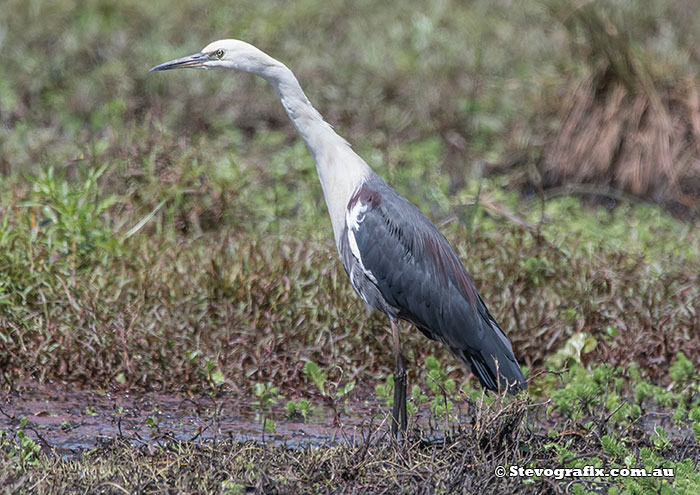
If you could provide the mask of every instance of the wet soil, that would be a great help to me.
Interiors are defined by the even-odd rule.
[[[253,441],[273,445],[301,448],[309,445],[330,446],[342,443],[358,444],[374,432],[389,433],[389,410],[374,400],[355,399],[335,405],[335,410],[321,399],[314,401],[313,412],[306,419],[298,414],[291,418],[286,413],[283,399],[265,409],[265,416],[275,421],[274,433],[264,431],[260,405],[232,393],[224,393],[217,397],[206,395],[194,397],[179,394],[85,391],[58,384],[42,385],[29,382],[15,386],[13,392],[0,392],[0,431],[12,433],[20,429],[40,444],[43,450],[66,457],[75,456],[85,451],[106,445],[118,438],[140,446],[152,446],[174,440],[187,441],[227,440],[237,442]],[[691,430],[673,425],[671,412],[649,410],[639,419],[637,433],[642,436],[652,435],[656,426],[664,427],[673,442],[693,436]],[[424,405],[426,410],[419,411],[414,421],[423,428],[428,440],[438,441],[429,409]],[[464,426],[469,424],[468,416],[461,405],[455,404]],[[540,427],[546,429],[546,423],[557,422],[556,418],[541,419]]]
[[[370,428],[376,429],[386,418],[386,413],[376,402],[356,401],[336,407],[338,414],[328,407],[315,404],[313,413],[304,420],[301,415],[291,418],[286,417],[283,400],[267,409],[266,415],[275,421],[275,434],[263,431],[260,407],[233,394],[224,394],[215,398],[210,396],[190,397],[174,394],[82,391],[55,384],[48,385],[22,384],[14,392],[0,394],[0,430],[11,431],[21,428],[44,448],[66,457],[108,443],[117,438],[125,438],[137,444],[154,444],[160,441],[180,440],[184,441],[224,439],[238,441],[250,440],[294,447],[310,445],[325,446],[357,440]]]

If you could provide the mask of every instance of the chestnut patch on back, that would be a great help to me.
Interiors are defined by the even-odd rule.
[[[370,209],[373,209],[380,205],[382,201],[381,195],[377,192],[373,190],[368,188],[363,185],[358,190],[351,198],[347,205],[347,209],[350,210],[355,206],[358,201],[365,204],[369,205]]]

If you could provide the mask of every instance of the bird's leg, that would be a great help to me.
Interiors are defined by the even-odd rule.
[[[404,436],[407,428],[407,412],[406,399],[407,377],[404,365],[404,359],[401,353],[401,345],[400,341],[399,328],[395,321],[391,321],[394,353],[395,360],[394,381],[394,393],[392,431],[393,437],[398,438],[399,430]]]

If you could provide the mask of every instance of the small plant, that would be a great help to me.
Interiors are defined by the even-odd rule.
[[[411,390],[411,401],[407,405],[407,414],[411,415],[416,413],[421,405],[429,401],[429,398],[423,392],[419,385],[415,384]]]
[[[185,350],[185,356],[191,365],[197,369],[198,374],[203,377],[209,389],[209,394],[215,398],[219,395],[222,386],[226,381],[225,377],[219,368],[215,360],[208,358],[204,358],[203,362],[200,366],[200,350],[197,349],[193,350]]]
[[[345,396],[355,388],[355,382],[353,381],[348,382],[343,385],[329,383],[327,374],[314,362],[310,361],[304,365],[304,371],[311,380],[317,387],[322,396],[330,396],[331,392],[327,389],[327,385],[335,386],[332,394],[336,397],[340,398]]]
[[[546,363],[548,368],[552,370],[558,370],[576,364],[581,364],[581,356],[592,351],[597,347],[597,340],[592,336],[584,332],[577,332],[570,337],[555,353],[548,357]]]
[[[619,439],[613,434],[602,436],[601,441],[601,446],[604,452],[609,456],[613,458],[621,459],[627,456],[629,453],[628,449],[625,446],[623,441]]]
[[[90,416],[95,417],[99,416],[99,414],[95,408],[94,406],[89,405],[88,407],[87,405],[83,413]]]
[[[646,398],[653,396],[654,392],[654,386],[650,383],[646,381],[641,381],[635,385],[634,390],[636,403],[641,406]]]
[[[312,406],[309,400],[302,399],[298,401],[289,400],[285,405],[285,409],[288,419],[293,419],[299,415],[306,421],[311,413]]]
[[[669,367],[669,372],[672,379],[679,384],[688,384],[698,380],[698,373],[695,365],[680,351],[676,356],[676,361]]]
[[[35,209],[39,221],[35,227],[38,233],[37,239],[51,249],[55,249],[62,255],[68,255],[74,268],[81,263],[81,259],[95,250],[113,253],[119,250],[119,242],[102,217],[108,209],[118,202],[117,197],[111,194],[100,200],[100,189],[98,181],[108,167],[106,165],[99,168],[89,170],[83,173],[83,180],[79,183],[70,183],[64,179],[65,169],[56,174],[53,168],[49,168],[36,177],[26,177],[32,184],[32,199],[19,205]]]
[[[269,416],[271,406],[277,403],[281,396],[278,387],[273,386],[271,382],[265,383],[257,383],[254,388],[253,393],[258,399],[253,403],[259,407],[259,411],[256,418],[261,422],[263,434],[263,441],[265,432],[272,434],[276,431],[276,424]]]
[[[666,450],[670,445],[670,441],[668,437],[668,432],[664,428],[659,426],[655,426],[654,431],[650,439],[653,445],[658,451],[662,452]]]
[[[575,440],[571,438],[564,442],[559,437],[558,431],[550,430],[547,435],[555,441],[548,443],[544,446],[544,450],[550,450],[554,451],[559,460],[562,464],[566,464],[571,459],[576,458],[575,452],[570,450]]]
[[[207,382],[210,388],[210,392],[213,396],[217,396],[219,392],[221,387],[225,382],[225,378],[223,374],[217,366],[217,363],[213,360],[207,358],[205,361],[205,374]]]
[[[375,393],[379,401],[386,407],[393,407],[393,398],[394,380],[393,375],[388,375],[386,379],[385,383],[378,383],[375,387]]]
[[[336,419],[339,417],[338,410],[338,399],[345,397],[355,388],[355,382],[351,381],[342,385],[338,382],[335,383],[330,381],[327,374],[313,361],[309,361],[304,365],[304,370],[309,379],[315,384],[321,395],[329,406],[333,411]]]
[[[321,394],[321,395],[326,396],[325,386],[328,378],[326,373],[322,371],[320,367],[316,363],[312,361],[308,361],[304,366],[304,370],[307,375],[311,380],[317,387]]]
[[[21,428],[14,433],[14,438],[4,431],[0,429],[0,448],[9,458],[13,460],[20,469],[24,471],[29,466],[38,464],[38,459],[41,449],[39,445],[31,438],[26,435],[24,431],[28,422],[25,416],[20,419]]]
[[[340,387],[339,386],[336,390],[336,396],[340,398],[340,397],[344,397],[353,390],[354,390],[355,386],[355,381],[351,381]]]
[[[453,396],[456,389],[456,384],[454,380],[448,377],[441,367],[439,362],[433,355],[426,357],[426,364],[428,378],[427,383],[433,395],[430,405],[432,410],[436,417],[443,417],[446,419],[454,411],[454,404],[448,397]]]
[[[575,420],[580,420],[585,415],[592,414],[596,408],[600,405],[604,397],[604,387],[600,385],[586,369],[578,365],[574,365],[568,372],[563,375],[564,387],[553,391],[552,396],[553,405],[548,409],[550,412],[555,409],[565,416]]]
[[[35,465],[38,461],[38,456],[41,450],[39,445],[32,439],[25,434],[23,430],[19,430],[17,433],[17,437],[20,442],[19,448],[20,462],[23,469],[28,465]]]
[[[146,418],[145,423],[148,428],[153,431],[158,431],[160,426],[160,418],[158,414],[152,414]]]
[[[221,483],[221,488],[224,495],[242,495],[247,493],[246,486],[229,480],[226,480]]]

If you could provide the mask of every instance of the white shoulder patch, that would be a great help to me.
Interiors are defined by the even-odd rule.
[[[352,255],[357,261],[362,271],[370,280],[376,284],[377,281],[373,274],[364,266],[359,248],[356,239],[355,234],[359,229],[365,218],[365,214],[369,206],[359,201],[357,201],[350,210],[347,211],[346,218],[348,242]]]
[[[346,218],[347,225],[349,230],[353,230],[357,231],[360,225],[364,220],[366,210],[367,212],[368,205],[363,203],[360,201],[356,201],[352,208],[347,211]]]

